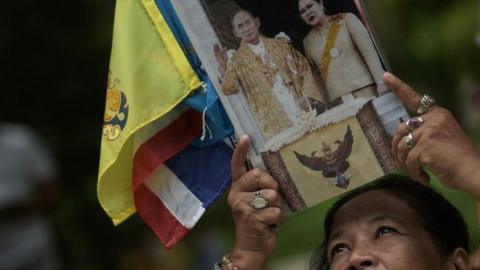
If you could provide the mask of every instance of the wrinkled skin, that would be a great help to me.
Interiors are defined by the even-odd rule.
[[[382,190],[374,190],[360,195],[343,205],[334,216],[331,233],[327,243],[327,254],[331,270],[352,269],[377,269],[400,270],[413,269],[417,270],[446,269],[467,269],[468,256],[464,249],[459,248],[455,255],[445,258],[434,244],[433,240],[424,228],[420,226],[414,211],[402,200]]]
[[[409,132],[405,123],[400,124],[394,137],[392,143],[392,151],[397,160],[397,162],[407,173],[412,178],[427,185],[430,179],[421,167],[426,166],[445,186],[462,190],[473,195],[478,199],[480,194],[480,187],[474,179],[480,171],[480,155],[477,149],[471,142],[453,116],[449,111],[438,106],[435,106],[421,116],[424,122],[421,126],[412,132],[415,145],[412,149],[408,149],[405,141],[405,137]],[[409,110],[416,111],[421,98],[412,88],[391,74],[387,72],[384,76],[384,81],[395,93]]]
[[[281,199],[278,193],[278,184],[270,175],[263,171],[258,169],[247,171],[244,164],[250,143],[248,136],[243,136],[236,148],[231,163],[233,184],[227,199],[231,209],[235,227],[235,246],[230,256],[233,261],[242,269],[262,269],[268,258],[273,252],[276,245],[277,232],[276,228],[282,221]],[[253,194],[257,189],[261,190],[264,196],[268,201],[268,207],[260,210],[254,209],[250,206],[250,202],[253,198]]]

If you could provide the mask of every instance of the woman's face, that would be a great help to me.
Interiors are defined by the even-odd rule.
[[[307,24],[311,26],[316,26],[321,24],[323,19],[325,15],[323,10],[323,6],[318,2],[314,0],[299,0],[298,3],[299,14],[305,22]]]
[[[337,212],[334,217],[327,245],[327,255],[331,270],[348,269],[377,269],[400,270],[412,269],[421,270],[444,269],[446,263],[443,259],[438,249],[434,244],[432,238],[420,225],[413,210],[404,202],[384,191],[377,190],[364,193],[346,203]]]

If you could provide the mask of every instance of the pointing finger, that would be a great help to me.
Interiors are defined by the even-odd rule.
[[[421,96],[417,93],[408,85],[392,74],[388,72],[383,74],[383,79],[385,83],[396,95],[409,110],[415,112],[420,104]]]
[[[247,168],[245,166],[245,162],[250,144],[250,140],[248,136],[249,135],[243,135],[240,140],[240,142],[236,145],[235,150],[232,156],[231,165],[232,176],[232,180],[235,181],[238,179],[247,172]]]

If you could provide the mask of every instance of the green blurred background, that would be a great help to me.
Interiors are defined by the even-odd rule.
[[[233,228],[224,199],[220,200],[207,214],[185,240],[171,251],[165,251],[147,227],[135,216],[115,229],[97,202],[95,188],[98,168],[99,150],[112,31],[114,7],[114,0],[61,1],[57,0],[19,0],[0,3],[0,80],[2,87],[0,94],[0,120],[27,124],[43,137],[57,158],[61,169],[60,181],[62,188],[60,197],[49,213],[56,230],[58,249],[65,269],[201,269],[201,263],[227,251],[232,245]],[[480,34],[480,2],[471,0],[367,0],[367,7],[378,38],[393,71],[420,91],[427,90],[458,117],[476,143],[480,143],[480,45],[475,44],[475,37]],[[313,209],[296,215],[294,219],[288,218],[280,232],[280,244],[270,267],[276,269],[305,269],[306,259],[312,246],[319,243],[321,218],[317,215],[322,209]]]

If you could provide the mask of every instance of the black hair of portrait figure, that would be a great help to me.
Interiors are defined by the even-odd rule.
[[[311,29],[302,20],[298,13],[298,0],[233,0],[237,5],[243,9],[247,10],[259,18],[262,23],[261,28],[262,33],[267,36],[273,37],[280,32],[284,32],[290,37],[295,48],[303,53],[303,39]],[[343,12],[349,12],[354,14],[360,18],[359,12],[353,0],[323,0],[326,14],[331,15]]]

